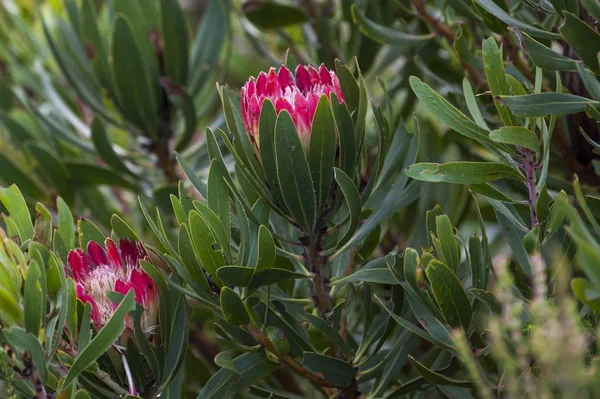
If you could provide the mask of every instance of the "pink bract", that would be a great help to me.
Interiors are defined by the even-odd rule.
[[[158,291],[154,282],[143,270],[140,265],[141,260],[148,260],[148,256],[142,242],[125,239],[120,240],[118,248],[113,240],[107,237],[104,247],[93,241],[89,241],[86,252],[80,248],[70,251],[68,255],[68,268],[76,284],[77,297],[84,303],[90,303],[92,307],[92,320],[98,329],[107,323],[113,314],[117,306],[110,301],[107,296],[108,291],[114,291],[125,295],[132,288],[135,294],[135,301],[144,307],[145,311],[142,321],[142,327],[145,331],[156,324],[157,314]],[[130,320],[128,320],[128,327],[132,328]]]
[[[294,74],[284,66],[281,66],[277,72],[271,67],[268,73],[261,72],[256,79],[252,76],[241,90],[241,111],[244,125],[247,133],[255,147],[259,148],[259,126],[260,114],[264,100],[268,98],[273,104],[277,113],[285,110],[291,115],[302,143],[306,149],[309,143],[313,119],[319,99],[322,95],[326,95],[330,100],[331,92],[335,94],[340,104],[345,101],[336,72],[328,70],[323,64],[317,69],[312,66],[298,65]]]

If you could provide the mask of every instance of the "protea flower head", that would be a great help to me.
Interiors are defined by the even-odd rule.
[[[104,247],[93,241],[89,241],[86,252],[80,248],[70,251],[68,255],[68,267],[76,284],[77,296],[83,303],[92,303],[92,320],[98,330],[106,324],[113,314],[117,306],[108,299],[107,292],[112,291],[125,294],[133,288],[135,295],[135,301],[144,307],[145,311],[142,319],[142,331],[150,331],[157,322],[158,290],[153,280],[141,268],[140,261],[149,259],[146,250],[141,242],[125,239],[120,240],[118,248],[113,239],[107,238]],[[132,329],[132,321],[128,317],[127,326]]]
[[[326,95],[330,100],[332,91],[340,103],[345,101],[336,72],[328,70],[323,64],[317,69],[312,66],[298,65],[294,74],[284,66],[281,66],[277,72],[271,67],[268,73],[261,72],[256,79],[252,76],[241,90],[241,112],[246,131],[255,147],[260,147],[258,138],[260,113],[264,100],[268,98],[273,104],[277,113],[286,110],[291,116],[302,143],[306,149],[309,143],[313,119],[319,99],[322,95]]]

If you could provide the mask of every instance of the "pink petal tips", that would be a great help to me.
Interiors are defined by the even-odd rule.
[[[144,307],[145,311],[142,321],[142,329],[147,332],[157,323],[158,290],[154,282],[143,270],[140,265],[141,260],[149,261],[146,251],[141,242],[126,239],[119,241],[119,247],[112,239],[107,238],[104,247],[95,242],[90,241],[85,251],[79,248],[68,252],[68,268],[76,284],[77,297],[84,303],[90,303],[92,307],[92,321],[98,330],[106,324],[113,314],[117,306],[108,299],[107,292],[112,291],[126,294],[130,289],[134,290],[136,302]],[[128,320],[128,327],[132,327],[131,320]]]
[[[241,108],[242,118],[246,131],[256,149],[259,148],[259,126],[260,114],[264,100],[269,99],[273,104],[277,113],[286,110],[292,118],[303,145],[307,147],[309,142],[313,119],[319,99],[325,94],[330,100],[332,92],[336,95],[339,103],[343,102],[344,98],[337,75],[322,65],[317,69],[312,66],[298,65],[294,74],[283,65],[277,72],[272,67],[268,73],[261,72],[256,79],[252,76],[241,90]]]

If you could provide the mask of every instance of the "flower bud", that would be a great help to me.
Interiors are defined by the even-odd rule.
[[[109,321],[118,305],[111,302],[107,295],[109,291],[125,294],[132,288],[135,293],[135,301],[144,308],[141,327],[143,331],[150,331],[157,323],[158,299],[158,290],[154,282],[139,265],[142,260],[148,261],[148,256],[146,250],[141,242],[125,239],[119,241],[119,248],[109,237],[105,242],[105,248],[93,241],[89,241],[86,252],[80,248],[70,251],[68,258],[68,268],[76,284],[77,297],[84,303],[90,303],[92,307],[92,321],[98,330]],[[127,317],[127,327],[133,329],[132,320]]]
[[[262,106],[265,99],[269,99],[273,104],[277,113],[286,110],[292,118],[301,141],[305,149],[309,146],[313,119],[320,97],[325,94],[331,100],[331,93],[335,94],[340,104],[344,99],[338,78],[335,72],[328,70],[323,64],[317,69],[312,66],[298,65],[294,74],[284,66],[281,66],[277,72],[272,67],[268,73],[261,72],[256,79],[252,76],[241,90],[241,107],[242,119],[247,133],[255,148],[259,148],[259,123]]]

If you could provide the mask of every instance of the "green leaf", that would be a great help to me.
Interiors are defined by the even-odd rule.
[[[206,271],[210,274],[214,274],[219,267],[225,265],[225,260],[221,249],[216,249],[218,243],[213,234],[207,222],[198,212],[192,211],[189,216],[189,224],[190,232],[196,253]]]
[[[224,283],[238,287],[246,287],[250,285],[255,268],[240,266],[223,266],[217,270],[216,274]],[[273,268],[269,269],[264,277],[261,276],[261,285],[270,285],[281,281],[288,280],[305,278],[309,278],[310,276],[279,268]]]
[[[418,78],[412,75],[409,80],[411,88],[419,100],[441,121],[462,135],[472,139],[489,148],[496,148],[494,142],[488,137],[489,131],[479,126],[471,120],[460,111]]]
[[[157,108],[156,89],[153,85],[150,74],[135,39],[132,27],[124,15],[118,15],[114,24],[112,55],[113,59],[113,72],[120,105],[129,119],[148,135],[157,137]]]
[[[381,258],[369,261],[366,265],[362,266],[356,271],[348,276],[337,279],[333,279],[331,283],[333,285],[347,284],[364,283],[397,284],[399,283],[394,278],[387,265],[385,258]]]
[[[355,176],[357,159],[356,153],[357,154],[354,122],[347,106],[346,102],[340,104],[334,93],[331,93],[331,102],[338,134],[340,151],[339,164],[339,168],[345,172],[349,176]],[[350,78],[354,79],[351,75]]]
[[[46,383],[48,375],[46,365],[44,352],[42,346],[36,337],[30,333],[26,333],[21,328],[12,326],[6,329],[2,332],[8,343],[11,346],[19,352],[28,352],[39,375],[39,377],[42,383]]]
[[[582,5],[586,8],[586,9],[596,20],[600,20],[600,4],[595,0],[581,0]]]
[[[600,51],[600,34],[593,28],[573,14],[569,12],[562,13],[565,17],[564,23],[559,29],[560,32],[576,53],[591,70],[596,73],[600,73],[600,64],[598,58],[598,54]]]
[[[458,380],[448,377],[433,370],[428,368],[424,365],[416,360],[413,356],[409,355],[408,358],[410,362],[417,372],[422,376],[430,383],[436,385],[447,385],[463,387],[470,388],[474,386],[473,382],[468,381]]]
[[[332,357],[310,352],[304,352],[303,355],[302,365],[306,368],[313,372],[322,374],[327,381],[338,387],[345,387],[350,385],[355,374],[353,367],[349,363]]]
[[[595,230],[596,234],[600,234],[600,225],[596,219],[589,206],[588,205],[581,187],[578,176],[576,174],[573,182],[573,186],[576,200],[580,207],[583,213],[586,217],[589,223]]]
[[[578,62],[561,54],[556,52],[550,48],[532,38],[532,37],[522,32],[521,34],[532,62],[536,66],[544,70],[559,71],[573,71],[577,69]]]
[[[593,99],[600,101],[600,84],[595,74],[591,73],[582,63],[577,63],[577,69],[583,81],[586,88],[590,94]],[[587,113],[587,108],[591,108],[591,106],[586,107],[586,111]]]
[[[571,280],[571,287],[574,294],[577,299],[592,309],[596,312],[600,312],[600,293],[596,287],[591,283],[587,280],[583,278],[575,278]]]
[[[525,247],[523,239],[524,235],[523,231],[508,217],[494,206],[495,214],[502,232],[505,238],[508,242],[514,256],[524,272],[527,276],[531,276],[533,272],[529,261],[529,257]]]
[[[0,320],[4,321],[6,324],[13,325],[23,325],[24,317],[24,311],[19,302],[19,296],[15,295],[11,290],[6,288],[7,287],[0,286]]]
[[[8,212],[11,217],[15,222],[17,227],[20,239],[22,243],[34,237],[34,229],[30,214],[26,203],[18,187],[14,184],[7,188],[0,188],[0,200]]]
[[[220,298],[221,306],[225,320],[230,324],[238,326],[249,324],[250,319],[244,304],[236,292],[228,287],[222,287],[220,294]]]
[[[358,227],[360,220],[362,205],[359,191],[351,178],[340,169],[334,168],[334,176],[337,183],[341,190],[347,205],[349,213],[348,217],[349,219],[349,225],[341,240],[337,244],[338,248],[348,242]]]
[[[258,231],[258,255],[256,264],[246,295],[249,296],[257,290],[262,284],[269,273],[268,272],[272,268],[276,258],[276,250],[273,238],[267,227],[261,224]]]
[[[61,197],[58,197],[56,201],[58,212],[58,230],[61,236],[65,242],[67,249],[71,249],[75,247],[75,242],[76,238],[75,233],[75,224],[73,216],[68,206]]]
[[[357,8],[356,4],[352,4],[351,11],[354,22],[358,24],[361,32],[377,42],[388,44],[405,49],[416,46],[423,45],[431,40],[435,36],[433,33],[426,35],[415,35],[399,31],[379,24],[367,18],[364,12]]]
[[[207,197],[207,187],[205,183],[200,180],[196,173],[180,154],[177,154],[176,157],[179,164],[183,170],[188,179],[197,192],[205,198]]]
[[[186,298],[181,295],[175,309],[175,315],[172,322],[168,346],[164,363],[163,374],[160,391],[164,390],[176,375],[183,362],[187,351],[188,337],[190,329],[187,308]]]
[[[27,274],[25,282],[24,299],[25,328],[27,333],[30,333],[34,336],[38,336],[42,323],[42,319],[45,315],[46,301],[41,285],[46,283],[41,277],[40,267],[37,262],[31,261],[27,270]]]
[[[536,133],[525,127],[513,126],[508,126],[495,130],[490,133],[490,138],[497,142],[516,146],[529,149],[539,153],[540,149],[540,139]]]
[[[467,106],[472,117],[479,127],[488,131],[490,130],[481,112],[477,103],[476,98],[469,80],[465,77],[463,80],[463,92]]]
[[[434,259],[425,270],[436,301],[447,323],[453,327],[461,327],[467,330],[470,324],[472,316],[471,304],[463,287],[459,279],[449,267]]]
[[[277,176],[277,169],[275,153],[275,145],[274,141],[277,116],[275,108],[272,102],[267,98],[263,102],[259,118],[259,144],[261,161],[270,189],[274,196],[279,202],[284,203],[283,195],[282,195]]]
[[[134,240],[139,241],[139,239],[137,235],[129,225],[118,215],[114,214],[111,218],[111,225],[112,229],[117,236],[122,239],[127,238]]]
[[[533,27],[514,18],[492,0],[475,0],[482,8],[508,25],[516,27],[532,36],[541,38],[552,39],[560,39],[560,35]]]
[[[15,184],[22,190],[24,194],[37,199],[41,199],[45,197],[44,191],[39,187],[38,183],[6,157],[5,155],[0,152],[0,169],[1,173],[0,176],[3,182],[10,184]]]
[[[312,232],[316,217],[316,200],[313,181],[311,174],[301,142],[292,119],[288,112],[284,110],[278,114],[275,132],[275,150],[278,180],[287,207],[290,213],[306,232]]]
[[[102,122],[99,118],[95,117],[91,125],[91,139],[101,159],[108,165],[116,171],[128,174],[132,173],[119,156],[117,155],[109,138]]]
[[[494,296],[493,294],[489,292],[482,289],[472,288],[468,291],[473,295],[473,297],[487,306],[489,310],[493,314],[500,314],[502,310],[502,306]]]
[[[329,99],[327,95],[321,95],[314,115],[309,147],[309,166],[314,184],[316,196],[317,213],[321,214],[325,205],[329,198],[333,178],[337,144],[336,127]]]
[[[223,367],[222,369],[213,374],[209,380],[204,386],[196,399],[219,399],[227,397],[227,392],[232,384],[239,379],[239,374]]]
[[[110,170],[90,163],[74,162],[69,161],[64,164],[72,178],[73,183],[79,186],[85,187],[101,185],[115,186],[124,188],[130,190],[135,190],[135,185],[121,175]]]
[[[233,257],[231,250],[230,237],[230,229],[229,198],[222,193],[218,193],[221,197],[216,198],[221,201],[214,205],[215,198],[213,198],[213,204],[214,210],[204,203],[197,201],[193,201],[193,205],[195,209],[206,222],[218,243],[224,255],[226,260],[231,260]],[[216,210],[222,213],[219,216],[216,212]],[[226,201],[226,205],[222,203]]]
[[[242,7],[247,18],[255,25],[263,29],[272,29],[281,28],[306,22],[309,17],[303,8],[296,6],[293,2],[289,2],[278,0],[272,0],[268,1],[262,0],[250,0],[245,2]]]
[[[213,222],[220,224],[223,235],[219,236],[221,245],[228,254],[228,257],[231,258],[231,254],[228,248],[230,244],[230,229],[231,221],[230,210],[229,191],[223,173],[225,173],[218,163],[213,162],[209,170],[207,199],[208,207],[212,212],[211,216],[218,218]],[[201,212],[208,220],[208,211]]]
[[[565,93],[548,92],[544,93],[516,96],[501,96],[501,98],[516,115],[526,117],[542,117],[546,115],[552,115],[561,116],[584,111],[588,105],[600,106],[600,102],[591,100],[587,98]]]
[[[62,383],[63,389],[69,386],[69,384],[102,354],[106,352],[113,344],[125,329],[125,317],[127,313],[135,309],[134,292],[131,288],[125,297],[124,297],[111,318],[98,333],[94,339],[86,346],[84,350],[79,353],[73,364]]]
[[[176,145],[175,151],[179,152],[185,150],[186,148],[192,140],[196,132],[197,118],[193,100],[183,85],[166,77],[162,77],[159,81],[160,85],[167,94],[169,101],[177,107],[181,112],[184,122],[184,127],[183,132]],[[172,0],[162,0],[165,1],[174,1]]]
[[[112,97],[115,93],[114,83],[104,40],[98,28],[98,16],[96,12],[96,6],[92,0],[86,0],[82,2],[80,10],[80,21],[79,30],[86,49],[93,54],[90,60],[96,76],[103,86],[107,88]]]
[[[483,41],[482,49],[484,69],[493,99],[498,113],[505,126],[515,126],[519,125],[519,121],[506,106],[499,101],[497,96],[504,95],[511,95],[510,88],[506,79],[503,61],[502,53],[497,44],[495,38],[491,37]]]
[[[486,282],[489,272],[488,263],[485,261],[482,244],[477,234],[470,236],[468,242],[468,251],[472,274],[473,287],[483,289],[485,289]]]
[[[350,351],[347,344],[337,331],[326,321],[314,315],[307,313],[306,317],[311,324],[318,330],[325,335],[326,338],[338,348],[342,350],[348,359],[350,356]]]
[[[193,99],[206,85],[210,76],[214,74],[219,65],[217,61],[227,34],[229,26],[228,15],[226,12],[227,4],[219,0],[208,0],[208,6],[204,12],[202,20],[194,38],[191,51],[188,83],[189,93]]]
[[[56,188],[57,192],[69,199],[69,202],[72,202],[72,190],[69,185],[69,175],[66,169],[56,157],[56,156],[43,146],[36,143],[28,143],[27,147],[29,151],[37,161],[41,174],[45,176],[52,185]]]
[[[403,328],[420,337],[430,342],[440,346],[446,349],[450,349],[452,347],[447,344],[441,341],[430,334],[426,331],[418,327],[409,321],[394,313],[389,309],[385,305],[383,301],[375,295],[376,299],[383,308],[387,311],[394,321],[398,324]]]
[[[479,184],[501,179],[508,179],[522,181],[525,179],[519,171],[504,163],[492,162],[453,162],[445,164],[427,163],[419,163],[411,165],[409,169],[404,172],[413,179],[431,182],[445,182],[457,184]]]
[[[435,218],[437,237],[436,253],[440,260],[448,266],[452,270],[456,272],[460,261],[460,247],[454,233],[453,227],[448,216],[446,215],[440,215]]]
[[[189,45],[189,35],[187,27],[187,22],[178,0],[161,0],[160,5],[161,13],[162,37],[164,44],[164,58],[166,75],[180,84],[185,84],[187,80]]]
[[[77,224],[79,237],[79,247],[86,248],[87,244],[91,241],[101,244],[103,244],[106,238],[104,234],[94,223],[89,220],[85,219],[80,219]]]

